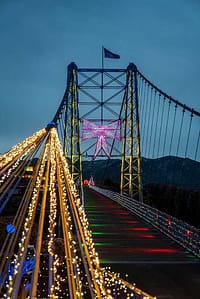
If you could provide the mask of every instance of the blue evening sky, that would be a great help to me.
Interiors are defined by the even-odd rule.
[[[102,45],[121,56],[120,60],[107,59],[104,67],[125,68],[130,62],[134,62],[143,74],[162,90],[178,100],[200,111],[200,0],[72,0],[0,0],[0,153],[6,151],[11,147],[45,126],[53,117],[65,91],[67,65],[73,61],[80,67],[100,67]]]

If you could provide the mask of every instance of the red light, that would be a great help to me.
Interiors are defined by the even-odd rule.
[[[127,249],[128,252],[132,252],[137,253],[135,252],[142,253],[174,253],[179,252],[181,251],[177,249],[165,248],[127,248]]]
[[[155,238],[155,236],[150,234],[138,234],[137,236],[141,238],[147,238],[151,239]]]
[[[134,228],[128,228],[128,230],[135,231],[148,231],[149,229],[150,228],[142,227],[138,227]]]
[[[139,221],[130,220],[126,220],[126,223],[131,224],[137,224],[138,222]]]

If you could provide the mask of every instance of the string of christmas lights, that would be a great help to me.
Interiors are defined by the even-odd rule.
[[[25,152],[29,147],[35,143],[37,143],[38,140],[43,138],[46,134],[47,133],[46,129],[41,129],[35,133],[30,137],[26,139],[20,143],[14,146],[11,150],[4,154],[0,156],[0,169],[2,172],[2,168],[6,166],[9,162],[11,162],[18,157],[23,154],[24,150]]]
[[[58,136],[56,128],[50,128],[47,132],[47,138],[36,167],[36,171],[37,177],[30,179],[33,185],[30,202],[27,206],[27,212],[19,214],[24,216],[24,226],[20,234],[21,238],[18,244],[18,250],[15,252],[11,263],[13,271],[9,270],[6,282],[6,290],[4,294],[4,298],[11,299],[16,299],[19,295],[21,287],[26,288],[29,284],[29,298],[41,298],[64,299],[68,298],[79,299],[87,298],[100,299],[111,299],[117,296],[123,296],[119,298],[133,298],[154,299],[152,297],[121,278],[118,274],[112,272],[108,269],[101,269],[99,258],[92,238],[92,234],[89,228],[89,223],[74,182],[70,173],[68,164],[62,149]],[[36,223],[36,240],[32,246],[36,249],[33,255],[34,266],[29,275],[28,281],[23,282],[23,274],[25,262],[31,238],[36,216],[36,211],[39,218],[39,223]],[[64,253],[58,250],[57,244],[63,244]],[[20,162],[27,158],[23,153]],[[29,150],[26,149],[27,154],[31,149],[31,145],[29,142]],[[46,249],[41,245],[47,243]],[[15,167],[17,165],[19,157],[17,157]],[[57,237],[59,229],[61,237]],[[17,146],[16,153],[20,150]],[[25,197],[27,201],[29,197]]]
[[[57,274],[57,268],[59,264],[59,258],[55,254],[54,250],[55,238],[56,234],[55,233],[57,210],[57,202],[55,185],[56,183],[56,162],[55,141],[55,131],[52,129],[50,133],[51,136],[50,141],[50,161],[51,165],[50,170],[49,191],[50,199],[50,203],[49,224],[48,231],[49,233],[47,237],[48,237],[48,242],[49,264],[49,298],[58,298],[55,294],[55,287],[56,287],[55,283],[57,283],[57,287],[59,290],[58,279]]]
[[[36,185],[34,189],[31,202],[29,206],[28,213],[28,214],[25,220],[23,232],[22,230],[22,236],[18,246],[19,250],[17,255],[16,253],[13,263],[14,263],[14,270],[13,275],[9,275],[8,280],[7,284],[6,282],[7,291],[4,295],[5,298],[9,299],[14,298],[13,289],[15,293],[17,293],[19,288],[19,284],[20,278],[25,256],[25,247],[27,248],[30,236],[31,228],[33,224],[33,217],[35,213],[37,203],[39,195],[42,179],[44,175],[45,164],[46,152],[47,148],[46,147],[45,153],[42,159],[41,167],[36,181]],[[16,285],[15,281],[18,281],[18,284]],[[17,276],[18,273],[18,278]]]

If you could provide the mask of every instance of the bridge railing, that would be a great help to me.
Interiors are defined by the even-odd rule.
[[[170,238],[199,258],[200,258],[200,230],[172,216],[150,206],[146,204],[137,201],[131,198],[106,189],[103,189],[92,185],[92,189],[115,201],[128,210],[132,212],[148,222]]]

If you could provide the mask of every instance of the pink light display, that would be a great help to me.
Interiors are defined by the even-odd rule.
[[[82,141],[89,139],[96,138],[97,138],[96,149],[95,148],[94,158],[94,160],[102,149],[107,156],[108,157],[110,157],[110,155],[107,142],[106,137],[117,140],[121,140],[121,120],[119,120],[113,121],[106,125],[95,124],[94,122],[84,119],[82,119]]]
[[[94,186],[95,185],[93,177],[91,176],[89,181],[89,185]]]

